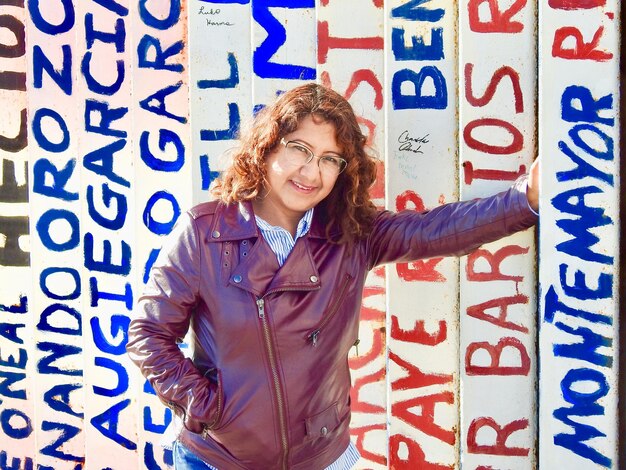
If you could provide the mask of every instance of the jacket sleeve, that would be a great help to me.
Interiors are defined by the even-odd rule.
[[[212,419],[217,419],[217,384],[202,375],[189,358],[185,358],[178,346],[187,333],[193,309],[199,297],[200,269],[201,264],[197,230],[191,216],[185,214],[179,220],[174,230],[168,237],[150,273],[149,280],[137,303],[135,315],[129,325],[127,351],[131,359],[140,369],[145,378],[149,381],[160,399],[183,419],[183,423],[190,431],[199,433],[210,427]]]
[[[535,225],[538,219],[537,214],[530,208],[526,195],[527,178],[523,175],[508,190],[489,197],[467,201],[445,204],[429,211],[419,212],[408,210],[396,213],[384,211],[379,214],[374,223],[374,228],[368,240],[366,251],[370,269],[383,263],[413,261],[418,259],[442,256],[460,256],[471,252],[483,244],[488,243]]]

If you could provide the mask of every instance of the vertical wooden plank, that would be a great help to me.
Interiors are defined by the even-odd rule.
[[[23,4],[5,4],[0,5],[0,31],[5,31],[0,38],[0,107],[3,111],[3,117],[0,121],[0,260],[0,323],[1,330],[0,349],[0,404],[0,464],[15,467],[25,467],[32,464],[36,449],[35,435],[33,427],[34,411],[33,381],[35,368],[34,357],[34,346],[31,341],[34,326],[29,306],[31,295],[31,285],[28,190],[28,161],[26,73],[27,63],[25,31],[26,12]]]
[[[457,169],[456,18],[455,2],[445,1],[413,2],[396,0],[385,3],[387,67],[386,93],[387,117],[386,142],[388,194],[387,205],[390,210],[424,210],[457,199]],[[458,446],[458,260],[436,258],[410,263],[402,263],[388,267],[387,293],[389,308],[389,385],[390,401],[389,462],[391,468],[454,468],[457,464]]]
[[[617,391],[618,397],[618,425],[617,432],[618,436],[626,436],[626,373],[626,353],[626,336],[622,327],[618,331],[619,344],[618,348],[619,354],[617,355],[619,359],[617,365],[619,372]],[[617,284],[617,305],[619,325],[624,325],[626,321],[626,281],[624,260],[626,260],[626,243],[621,242],[626,236],[626,226],[620,223],[618,236],[619,244],[619,265],[618,269],[619,277]],[[626,30],[626,17],[620,5],[618,16],[619,20],[619,47],[620,53],[616,63],[620,71],[626,69],[626,58],[622,52],[623,47],[626,42],[623,35]],[[626,465],[626,439],[618,439],[618,458],[617,467],[620,468]],[[624,93],[624,78],[620,73],[619,80],[620,85],[619,102],[619,116],[623,116],[626,109],[626,93]],[[619,168],[620,188],[624,184],[626,172],[626,161],[622,157],[616,167]],[[619,196],[619,220],[626,219],[626,198]],[[623,128],[620,119],[618,144],[620,156],[624,151]]]
[[[535,469],[535,419],[536,407],[535,318],[536,312],[534,263],[535,253],[533,229],[482,247],[462,260],[460,292],[461,318],[461,437],[462,446],[461,465],[465,467]],[[467,0],[459,3],[460,45],[460,159],[462,167],[461,199],[469,199],[489,195],[506,188],[531,166],[535,153],[536,10],[534,2],[483,2]]]
[[[134,136],[133,147],[135,167],[136,224],[135,229],[138,242],[133,253],[136,267],[136,290],[139,294],[148,278],[148,273],[161,247],[164,237],[170,233],[180,214],[192,205],[192,156],[190,148],[187,22],[188,1],[174,0],[153,3],[140,0],[131,4],[131,26],[129,32],[135,53],[133,68],[132,93],[133,97],[131,109]],[[134,367],[133,377],[139,417],[138,444],[139,462],[137,467],[151,469],[166,468],[172,464],[171,444],[175,436],[171,411],[163,406],[148,383],[140,375]]]
[[[190,0],[188,4],[188,23],[190,118],[192,157],[193,205],[211,199],[209,192],[211,184],[228,163],[228,151],[236,145],[235,141],[241,122],[252,114],[251,85],[252,64],[251,39],[251,7],[248,1],[226,2],[211,2],[204,0]]]
[[[137,464],[137,412],[131,404],[135,392],[130,387],[129,372],[135,370],[125,351],[125,335],[133,306],[135,200],[134,195],[135,182],[133,165],[131,116],[128,111],[131,100],[132,52],[127,33],[130,23],[128,1],[108,2],[85,1],[75,3],[77,40],[75,59],[81,66],[74,91],[81,120],[76,125],[75,132],[81,162],[81,230],[84,244],[83,301],[85,418],[85,457],[96,460],[104,467],[135,468]]]
[[[235,145],[234,140],[242,120],[250,116],[252,109],[252,94],[251,7],[248,2],[228,3],[208,2],[204,0],[190,0],[189,12],[190,107],[193,156],[193,199],[195,204],[209,199],[208,188],[227,163],[227,151]]]
[[[30,346],[36,366],[32,398],[35,411],[33,427],[37,442],[37,450],[33,463],[39,466],[57,469],[72,469],[85,461],[84,405],[83,310],[86,287],[81,283],[84,254],[81,225],[80,184],[80,166],[76,131],[82,118],[75,89],[79,63],[76,59],[76,12],[73,3],[67,0],[46,2],[30,0],[26,2],[28,13],[26,33],[29,57],[27,75],[29,129],[32,135],[29,173],[33,179],[30,189],[31,233],[31,263],[34,282],[30,308],[36,326]]]
[[[574,468],[579,469],[618,468],[618,380],[619,298],[618,288],[619,218],[619,125],[620,2],[609,0],[575,1],[545,0],[540,3],[540,149],[542,157],[540,256],[540,388],[540,425],[539,462],[541,468]]]
[[[384,26],[382,1],[322,0],[317,3],[317,55],[318,81],[342,94],[352,105],[368,142],[380,160],[378,172],[378,182],[371,192],[372,197],[380,207],[384,207],[384,89]],[[387,468],[387,442],[385,321],[384,269],[380,268],[371,273],[367,279],[364,294],[359,335],[358,355],[355,347],[351,352],[350,363],[352,371],[352,415],[351,430],[352,438],[362,457],[356,467],[374,469]]]

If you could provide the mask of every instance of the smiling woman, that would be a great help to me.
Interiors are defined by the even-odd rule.
[[[291,89],[258,114],[249,130],[242,133],[231,164],[215,185],[216,200],[192,208],[180,221],[155,262],[144,294],[139,298],[137,316],[130,324],[127,350],[160,397],[183,420],[184,427],[174,448],[175,468],[350,469],[360,457],[350,438],[350,374],[347,354],[358,341],[360,307],[367,273],[379,265],[439,256],[464,254],[486,243],[532,226],[538,218],[527,202],[536,198],[536,172],[528,182],[523,177],[507,191],[485,199],[442,205],[430,211],[377,211],[368,194],[375,179],[375,161],[366,153],[365,140],[349,103],[336,92],[314,83]],[[191,330],[191,359],[184,359],[176,342]]]

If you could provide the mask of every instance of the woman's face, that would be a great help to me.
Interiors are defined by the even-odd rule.
[[[308,164],[303,164],[298,153],[303,151],[302,146],[311,150],[316,157],[341,157],[341,149],[336,141],[334,125],[308,116],[302,120],[298,128],[293,132],[285,136],[283,140],[266,159],[267,179],[269,185],[262,200],[257,200],[255,207],[256,213],[269,222],[279,226],[283,220],[298,221],[308,209],[313,208],[331,192],[338,178],[338,172],[329,171],[328,159],[321,166],[319,158],[313,158]],[[292,142],[289,148],[283,143]]]

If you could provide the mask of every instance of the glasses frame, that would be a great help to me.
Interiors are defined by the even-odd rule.
[[[302,166],[308,165],[315,157],[317,160],[317,165],[321,172],[323,167],[320,167],[320,163],[321,159],[325,156],[330,156],[332,155],[325,155],[319,156],[315,155],[313,151],[306,145],[298,141],[288,141],[284,139],[286,138],[281,138],[280,142],[286,149],[290,143],[297,144],[297,145],[307,150],[308,157],[305,162]],[[342,166],[336,174],[337,176],[341,174],[346,168],[348,163],[344,158],[336,154],[331,156],[341,162],[342,162]]]

